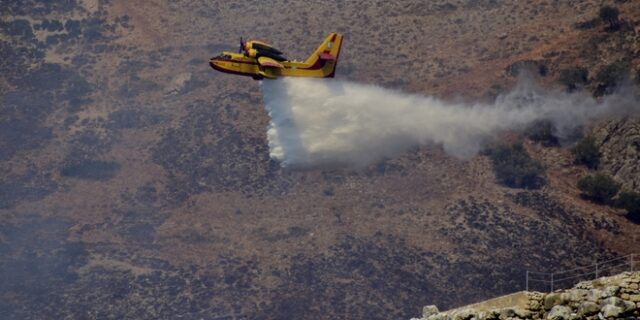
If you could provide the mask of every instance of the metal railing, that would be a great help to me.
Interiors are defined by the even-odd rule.
[[[592,265],[551,273],[526,271],[526,289],[528,292],[533,283],[538,284],[544,284],[540,287],[548,288],[550,292],[556,289],[572,287],[576,282],[596,279],[603,276],[607,276],[626,271],[633,271],[640,270],[640,254],[635,253],[596,263]]]

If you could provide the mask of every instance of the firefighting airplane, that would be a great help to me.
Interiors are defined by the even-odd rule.
[[[212,68],[222,72],[252,77],[256,80],[273,79],[284,76],[303,77],[334,77],[343,38],[341,34],[331,33],[306,61],[302,62],[296,61],[290,61],[284,57],[282,52],[268,44],[257,40],[249,40],[245,42],[241,39],[238,53],[224,51],[219,55],[210,59],[209,63]]]

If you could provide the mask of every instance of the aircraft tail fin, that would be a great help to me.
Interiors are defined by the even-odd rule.
[[[341,48],[343,37],[341,34],[335,33],[331,33],[304,63],[312,66],[312,68],[316,67],[323,70],[324,77],[334,77]]]

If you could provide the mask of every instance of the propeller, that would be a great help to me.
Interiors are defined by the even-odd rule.
[[[245,44],[242,37],[240,37],[240,45],[238,53],[242,53],[244,49],[245,45]]]

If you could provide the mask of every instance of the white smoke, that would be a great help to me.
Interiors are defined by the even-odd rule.
[[[500,132],[523,129],[534,121],[547,119],[554,124],[558,136],[562,138],[596,118],[640,112],[638,100],[631,94],[616,94],[599,101],[584,93],[544,93],[530,81],[522,81],[509,93],[498,97],[493,104],[475,103],[450,103],[433,97],[404,93],[375,86],[330,79],[286,78],[261,83],[266,108],[272,118],[267,132],[271,157],[280,161],[284,167],[304,168],[337,166],[358,167],[401,154],[416,146],[428,144],[439,144],[451,155],[462,158],[468,158],[478,153],[484,145]]]

